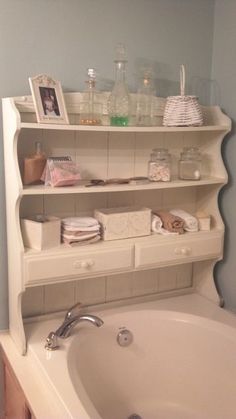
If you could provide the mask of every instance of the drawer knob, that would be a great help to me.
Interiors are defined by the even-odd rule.
[[[183,247],[181,248],[176,248],[174,252],[176,255],[180,255],[187,256],[191,254],[191,248],[187,247]]]
[[[81,262],[81,267],[84,268],[89,268],[93,266],[94,265],[94,261],[92,260],[85,260]]]
[[[90,259],[89,260],[77,261],[76,260],[73,264],[74,268],[79,269],[84,268],[82,269],[87,269],[93,266],[94,265],[94,261]]]

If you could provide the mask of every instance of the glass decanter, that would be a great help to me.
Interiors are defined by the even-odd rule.
[[[102,109],[102,103],[98,99],[98,93],[96,89],[96,71],[92,68],[87,69],[88,80],[85,81],[86,85],[86,89],[83,94],[83,100],[80,105],[80,114],[79,123],[83,125],[101,125]]]
[[[123,44],[118,44],[116,48],[116,54],[114,62],[116,70],[115,75],[115,83],[112,91],[108,100],[108,112],[110,119],[110,125],[117,126],[127,126],[129,123],[131,103],[127,85],[126,82],[126,65],[127,61],[125,48]]]
[[[154,111],[153,113],[155,91],[153,86],[152,73],[151,69],[145,69],[141,78],[137,92],[136,118],[136,125],[140,126],[150,126],[154,124]]]

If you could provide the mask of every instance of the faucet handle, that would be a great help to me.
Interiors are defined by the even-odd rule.
[[[79,302],[77,303],[70,308],[67,312],[65,316],[65,320],[68,320],[74,317],[80,313],[82,308],[82,303]]]
[[[57,342],[57,334],[56,336],[55,332],[50,332],[47,338],[46,339],[45,349],[50,350],[55,350],[59,348],[59,346]]]

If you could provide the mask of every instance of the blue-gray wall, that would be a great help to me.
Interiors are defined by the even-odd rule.
[[[224,261],[217,266],[216,275],[219,288],[225,301],[226,308],[236,311],[236,256],[235,252],[236,246],[236,168],[236,133],[235,129],[236,115],[236,17],[236,4],[235,0],[230,0],[224,1],[220,0],[216,0],[215,8],[214,40],[212,66],[212,77],[215,81],[214,85],[217,91],[212,90],[212,102],[219,104],[223,109],[233,120],[233,132],[228,136],[223,145],[223,154],[226,166],[229,173],[229,183],[223,190],[220,197],[220,205],[226,226],[225,254]]]
[[[61,80],[64,90],[82,90],[86,68],[92,66],[98,69],[101,89],[109,89],[113,78],[113,52],[115,44],[122,41],[126,44],[129,59],[128,68],[128,80],[131,90],[135,90],[135,77],[140,66],[150,64],[154,66],[157,94],[163,96],[178,93],[179,64],[186,64],[188,92],[198,94],[202,103],[209,103],[210,98],[212,54],[213,44],[214,0],[39,0],[0,0],[0,97],[29,94],[28,77],[41,73],[46,73]],[[0,141],[0,283],[0,328],[7,328],[7,285],[4,186],[2,141]]]

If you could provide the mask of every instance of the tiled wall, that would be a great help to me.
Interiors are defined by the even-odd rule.
[[[24,317],[34,316],[67,309],[78,301],[85,305],[90,305],[108,302],[146,295],[161,294],[174,290],[179,290],[188,288],[192,286],[192,263],[175,266],[116,275],[86,279],[64,283],[36,287],[27,289],[23,296],[22,310]]]

